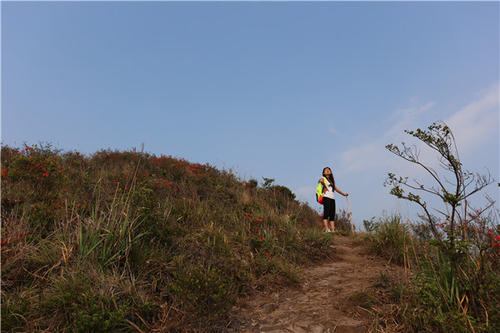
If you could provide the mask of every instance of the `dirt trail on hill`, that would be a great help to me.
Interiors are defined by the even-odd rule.
[[[390,313],[391,304],[383,301],[383,291],[379,289],[382,274],[394,281],[402,278],[403,274],[402,268],[394,265],[388,264],[387,260],[368,253],[364,244],[349,237],[335,235],[332,244],[332,251],[335,255],[333,260],[320,266],[304,269],[301,273],[301,281],[300,286],[292,289],[282,289],[271,293],[255,295],[244,300],[234,309],[236,314],[232,330],[239,332],[310,332],[314,333],[329,332],[369,332],[374,330],[373,321],[375,317],[374,308],[382,309],[387,308]],[[390,332],[391,328],[384,325],[383,331]]]

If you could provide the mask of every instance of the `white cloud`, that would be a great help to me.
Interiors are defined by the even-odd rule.
[[[467,105],[445,121],[451,129],[457,142],[459,152],[464,155],[475,149],[479,148],[482,144],[494,135],[496,135],[498,140],[499,126],[499,86],[495,85],[478,99]]]

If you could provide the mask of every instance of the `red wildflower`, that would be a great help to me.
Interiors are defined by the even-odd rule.
[[[8,239],[6,238],[4,238],[1,243],[2,246],[8,243]]]
[[[47,173],[43,173],[43,176],[48,177],[50,175]]]
[[[497,241],[500,241],[500,235],[497,235],[496,238]]]

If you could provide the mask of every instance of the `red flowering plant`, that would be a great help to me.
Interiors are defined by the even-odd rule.
[[[489,213],[485,210],[471,210],[471,212],[467,214],[467,217],[459,227],[461,229],[461,233],[460,237],[465,240],[470,240],[475,256],[478,257],[478,261],[480,266],[489,265],[495,270],[498,268],[500,261],[500,225],[498,222],[498,212],[490,210]]]
[[[243,212],[244,217],[247,219],[249,225],[248,230],[250,234],[250,247],[253,252],[264,257],[270,258],[274,256],[276,252],[274,248],[273,243],[270,238],[267,229],[263,227],[264,219],[255,217],[252,213],[247,212]]]
[[[60,162],[59,151],[55,149],[50,145],[42,145],[26,146],[22,149],[3,157],[2,165],[2,207],[6,211],[1,213],[9,214],[11,211],[23,207],[25,216],[29,216],[33,228],[43,230],[50,231],[45,227],[53,221],[59,219],[62,215],[62,207],[63,197],[61,191],[62,190],[63,172]],[[9,148],[2,147],[2,152],[8,152]]]
[[[51,156],[43,149],[39,149],[36,144],[34,147],[26,146],[22,152],[22,153],[5,160],[2,171],[2,177],[8,177],[15,181],[27,181],[35,183],[40,183],[44,177],[48,177],[52,171]]]
[[[31,233],[28,231],[24,231],[22,232],[18,232],[17,235],[12,235],[2,232],[1,245],[1,255],[2,263],[5,263],[9,258],[13,256],[18,252],[20,247],[22,248],[23,243],[26,242],[27,238]]]

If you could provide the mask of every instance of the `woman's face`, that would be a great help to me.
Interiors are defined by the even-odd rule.
[[[333,173],[331,171],[330,168],[326,168],[324,172],[325,175],[329,175]]]

